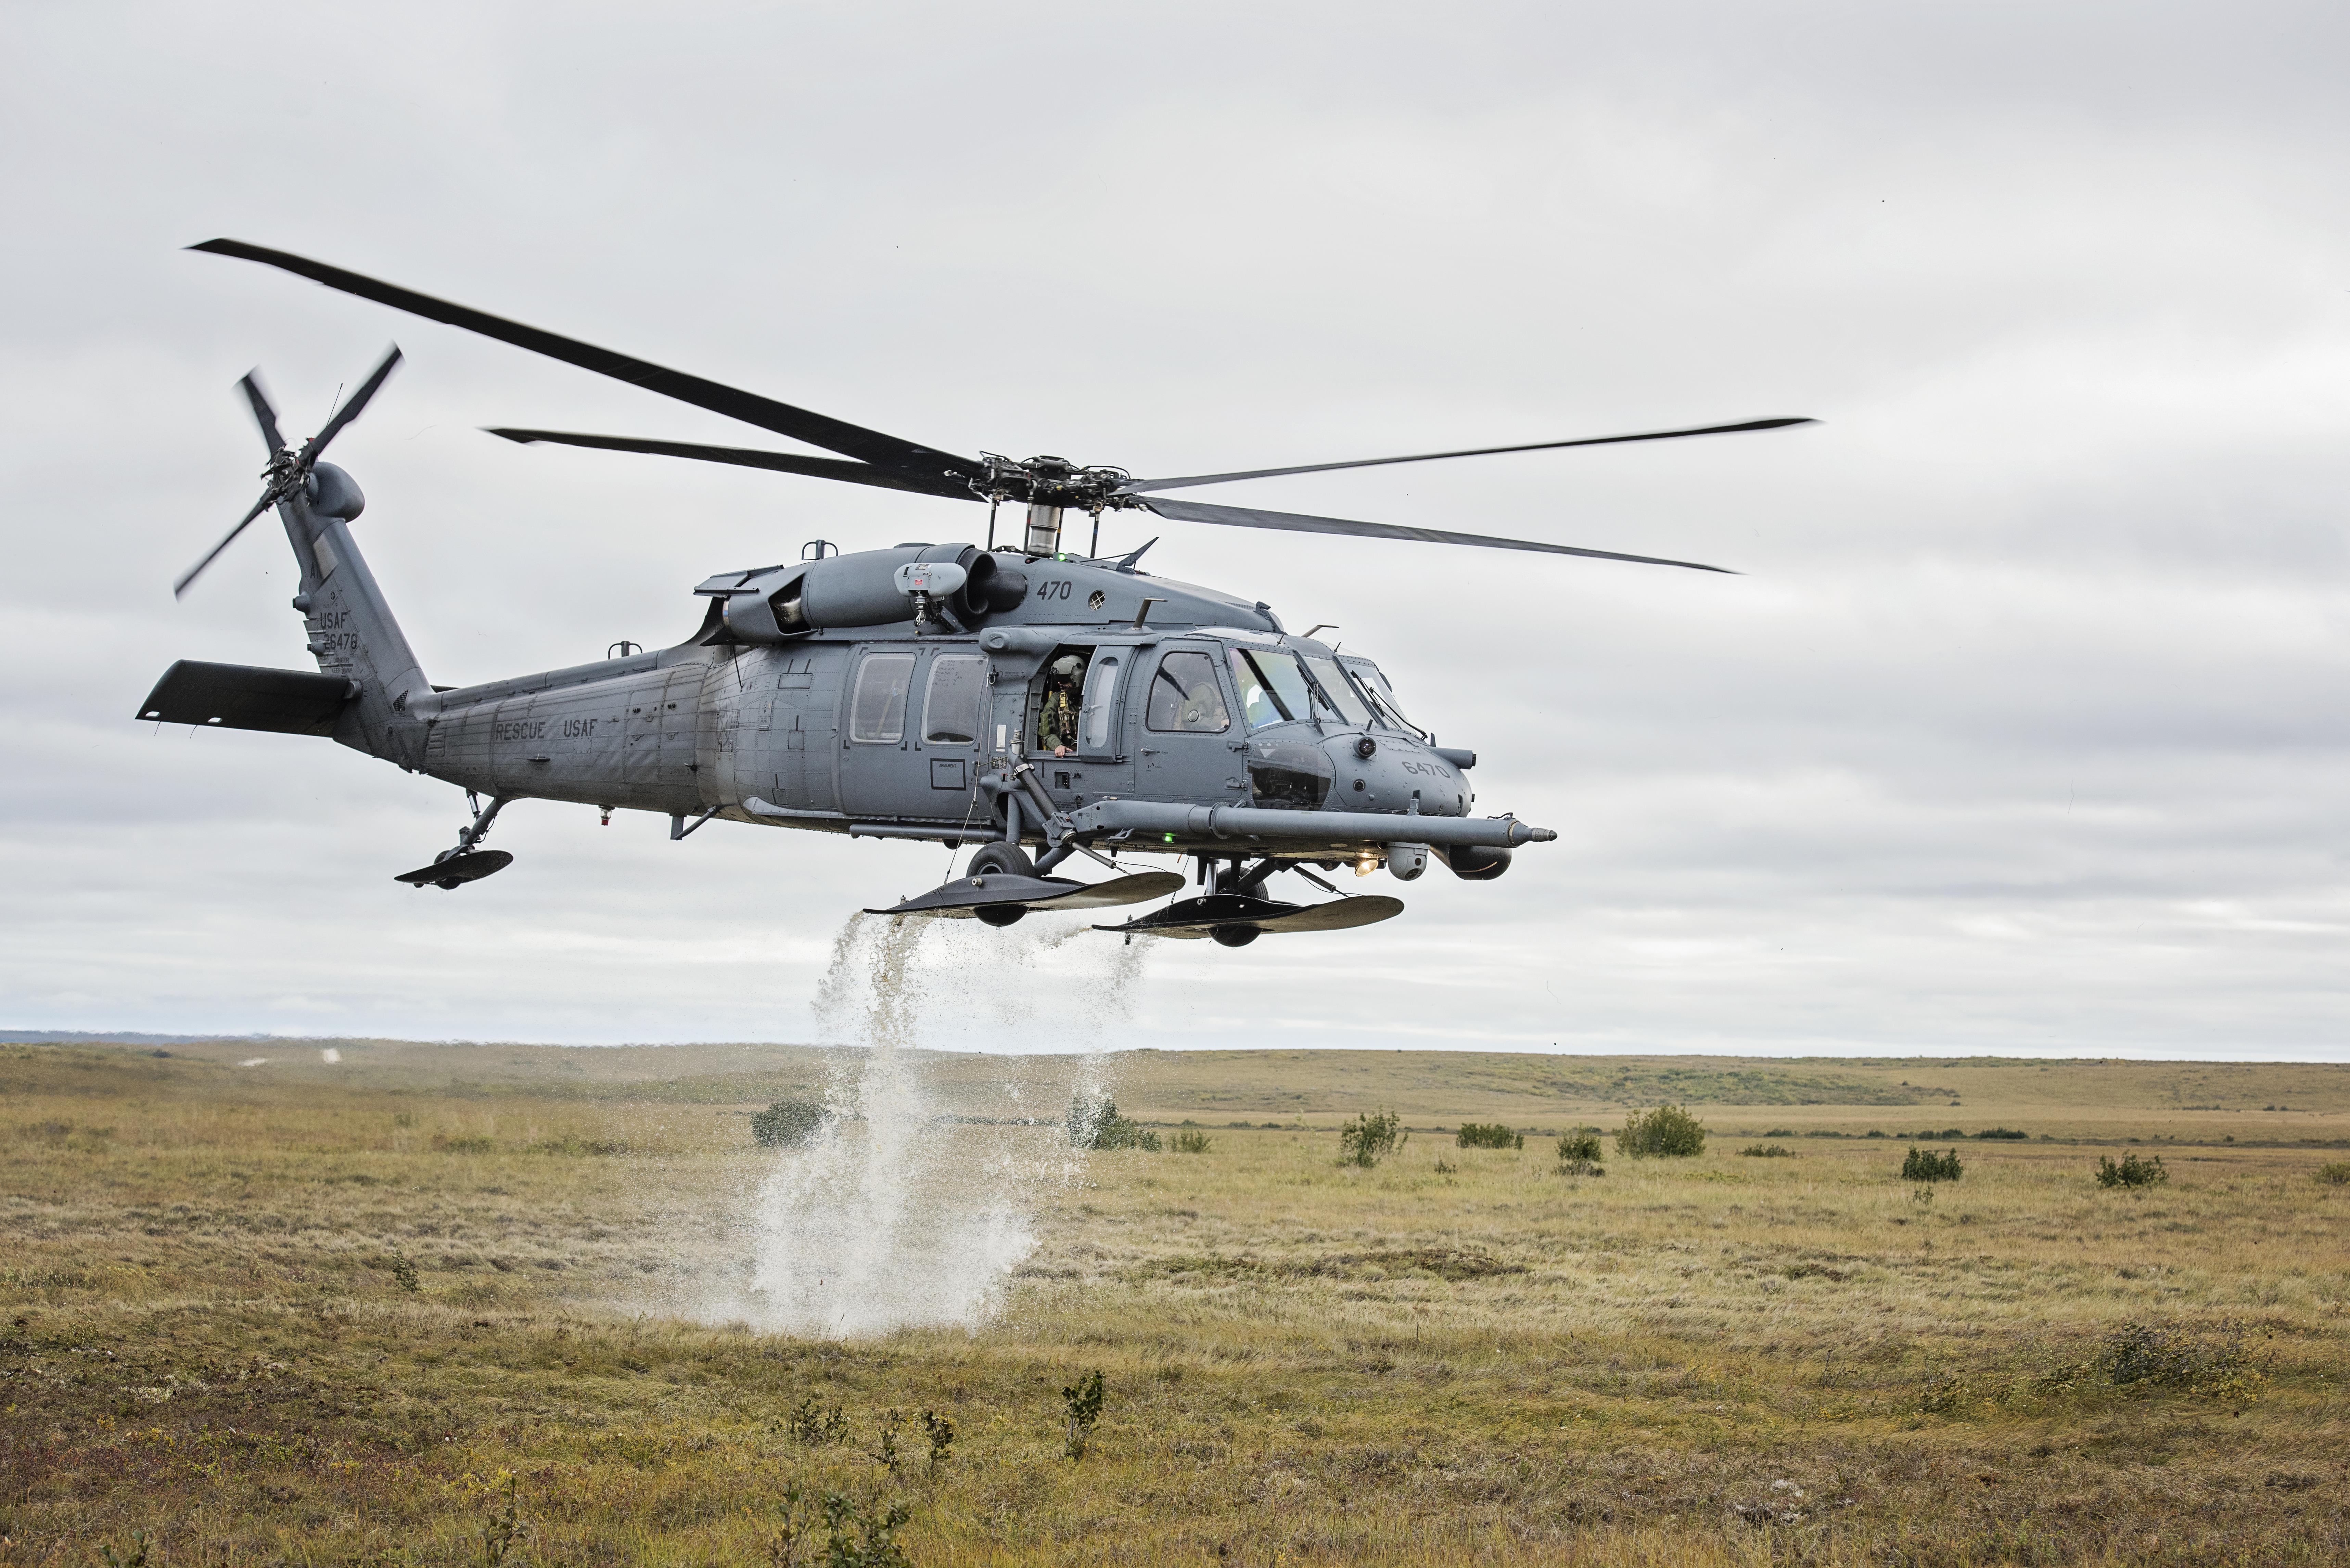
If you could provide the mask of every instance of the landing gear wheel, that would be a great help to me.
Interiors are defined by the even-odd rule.
[[[967,866],[965,875],[971,877],[1006,875],[1033,877],[1037,875],[1034,863],[1017,845],[998,841],[984,845],[975,851]]]
[[[1008,927],[1019,921],[1029,911],[1024,904],[980,906],[972,911],[973,916],[983,923],[996,928]]]
[[[1261,935],[1259,929],[1253,925],[1230,924],[1212,927],[1209,933],[1213,941],[1228,948],[1242,948],[1253,942]]]

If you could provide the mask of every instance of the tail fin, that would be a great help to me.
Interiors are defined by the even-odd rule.
[[[309,647],[322,674],[348,679],[358,690],[335,728],[337,742],[413,769],[421,760],[425,725],[409,715],[410,703],[432,690],[350,532],[348,524],[364,504],[356,484],[339,469],[319,462],[308,485],[277,508],[301,571],[300,589],[293,607],[304,614]]]

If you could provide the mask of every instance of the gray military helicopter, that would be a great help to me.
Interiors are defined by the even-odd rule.
[[[970,916],[1003,927],[1033,911],[1132,906],[1183,891],[1181,874],[1128,871],[1115,855],[1188,857],[1200,892],[1104,930],[1248,944],[1264,933],[1353,929],[1399,914],[1396,898],[1357,895],[1305,906],[1266,897],[1267,877],[1287,871],[1336,896],[1316,868],[1418,878],[1432,857],[1471,882],[1499,877],[1518,846],[1556,836],[1510,816],[1471,816],[1473,751],[1437,745],[1370,659],[1286,629],[1268,604],[1151,576],[1138,565],[1154,542],[1109,556],[1098,547],[1102,514],[1136,511],[1170,521],[1468,545],[1719,571],[1700,564],[1558,545],[1173,500],[1168,491],[1275,475],[1774,429],[1812,421],[1789,419],[1143,481],[1118,468],[949,453],[278,251],[218,238],[190,248],[275,266],[353,296],[497,339],[778,433],[837,457],[505,427],[502,438],[743,465],[988,506],[987,544],[913,544],[847,553],[816,540],[793,562],[718,573],[694,588],[706,606],[693,634],[659,651],[615,643],[604,660],[455,689],[429,682],[349,532],[365,502],[355,481],[320,454],[373,399],[401,357],[396,346],[314,438],[289,447],[255,373],[240,382],[269,452],[263,495],[174,587],[180,596],[264,510],[276,509],[301,571],[296,596],[318,674],[183,660],[172,666],[138,711],[146,721],[322,736],[465,789],[473,819],[434,862],[397,880],[452,890],[506,867],[514,857],[482,843],[512,801],[541,799],[666,814],[678,839],[712,820],[975,847],[962,877],[879,912]],[[1079,855],[1117,874],[1092,885],[1049,874]],[[1025,507],[1018,544],[996,544],[998,510]],[[1092,520],[1087,554],[1063,548],[1070,513]]]

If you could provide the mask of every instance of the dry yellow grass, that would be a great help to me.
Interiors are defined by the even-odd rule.
[[[1128,1115],[1206,1124],[1210,1153],[1092,1155],[1076,1184],[1045,1192],[1041,1243],[992,1326],[837,1345],[683,1322],[663,1309],[743,1245],[718,1219],[770,1156],[749,1143],[747,1112],[821,1077],[816,1054],[746,1046],[619,1052],[339,1044],[342,1063],[273,1044],[265,1068],[232,1064],[259,1047],[0,1051],[1,1562],[90,1562],[151,1531],[156,1563],[481,1563],[512,1472],[519,1563],[770,1562],[779,1505],[793,1484],[913,1509],[900,1539],[914,1563],[2331,1563],[2350,1557],[2344,1365],[2350,1189],[2312,1179],[2350,1130],[2350,1071],[2329,1067],[1993,1063],[1781,1064],[1374,1053],[1140,1054],[1116,1075]],[[1669,1088],[1715,1130],[1699,1160],[1607,1162],[1604,1178],[1562,1179],[1542,1137],[1521,1151],[1460,1150],[1428,1128],[1472,1118],[1530,1127],[1614,1124]],[[2087,1367],[2133,1323],[2243,1348],[2232,1379],[2119,1386]],[[930,1058],[944,1106],[973,1117],[1066,1095],[1067,1062]],[[1906,1143],[1850,1135],[1952,1127],[2021,1127],[2028,1141],[1965,1143],[1966,1176],[1923,1200],[1896,1176]],[[1378,1169],[1339,1168],[1331,1125],[1382,1103],[1422,1130]],[[924,1407],[959,1423],[954,1456],[935,1474],[872,1459],[890,1410],[915,1455]],[[1098,1366],[1110,1398],[1087,1457],[1063,1458],[1061,1385]],[[2170,1182],[2131,1193],[2097,1189],[2093,1166],[2132,1138],[2166,1159]],[[810,1396],[848,1418],[847,1445],[808,1447],[787,1417]],[[960,1124],[939,1137],[1044,1154],[1056,1129]],[[1779,1128],[1795,1158],[1747,1159],[1733,1150]]]

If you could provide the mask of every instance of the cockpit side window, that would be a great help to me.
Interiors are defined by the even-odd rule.
[[[1080,723],[1083,749],[1087,754],[1101,755],[1115,752],[1117,701],[1123,663],[1121,649],[1109,649],[1099,652],[1090,665],[1083,688]]]
[[[1230,728],[1230,719],[1212,659],[1204,652],[1179,650],[1163,655],[1154,673],[1145,705],[1145,721],[1148,730],[1163,732],[1221,732]]]
[[[1279,722],[1301,720],[1310,716],[1312,701],[1307,682],[1294,656],[1283,651],[1242,646],[1232,648],[1231,655],[1234,676],[1242,694],[1243,715],[1251,731]]]
[[[933,659],[928,680],[923,738],[927,744],[964,745],[974,743],[980,731],[982,705],[986,692],[988,660],[976,655],[941,654]]]

